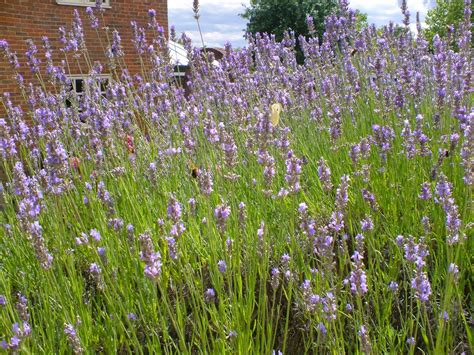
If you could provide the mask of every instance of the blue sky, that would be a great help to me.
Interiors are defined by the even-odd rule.
[[[217,46],[222,47],[226,42],[230,42],[235,46],[245,46],[245,40],[243,37],[243,31],[245,27],[245,20],[238,15],[244,11],[244,6],[249,4],[250,0],[200,0],[200,22],[206,46]],[[377,25],[383,25],[390,21],[401,22],[401,15],[399,7],[401,0],[350,0],[352,8],[358,9],[368,14],[369,23],[374,23]],[[192,5],[193,0],[171,0],[168,2],[169,12],[169,23],[174,24],[178,33],[186,32],[191,38],[196,45],[200,45],[201,41],[195,20],[193,16]],[[423,22],[424,17],[429,9],[435,4],[436,0],[408,0],[408,4],[414,23],[416,11],[419,11]]]

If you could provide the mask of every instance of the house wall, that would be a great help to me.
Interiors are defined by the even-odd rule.
[[[92,61],[100,61],[106,69],[106,60],[95,30],[90,28],[85,6],[74,6],[57,4],[56,0],[0,0],[0,39],[5,39],[9,44],[12,51],[17,53],[21,67],[18,71],[25,77],[25,83],[32,81],[38,84],[33,78],[27,65],[25,53],[27,49],[26,39],[32,38],[39,50],[38,57],[42,62],[41,68],[44,74],[44,53],[41,40],[42,36],[47,36],[50,40],[53,51],[53,59],[56,66],[64,56],[59,50],[62,46],[59,40],[58,28],[63,25],[69,32],[73,18],[73,10],[77,9],[80,13],[85,34],[86,45]],[[139,72],[140,66],[135,50],[131,41],[132,35],[130,21],[136,21],[139,26],[145,27],[148,20],[148,9],[155,9],[158,23],[164,27],[166,36],[168,32],[168,17],[167,0],[110,0],[110,8],[106,8],[104,14],[104,21],[100,21],[100,26],[108,26],[110,30],[117,29],[121,36],[125,54],[125,61],[132,75]],[[8,62],[0,52],[0,96],[5,92],[10,92],[15,104],[21,104],[20,94],[13,76],[13,72]],[[71,74],[79,74],[80,70],[76,64],[71,60]],[[107,43],[105,33],[101,31],[102,42]],[[0,103],[0,117],[4,117],[4,110]],[[81,68],[86,68],[85,62],[81,61]],[[150,41],[150,34],[146,37]]]

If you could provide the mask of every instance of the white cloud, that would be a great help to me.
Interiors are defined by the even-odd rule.
[[[217,8],[227,10],[238,9],[239,11],[242,7],[242,4],[248,5],[251,2],[248,0],[224,0],[226,1],[218,0],[200,0],[199,2],[200,8]],[[192,8],[193,0],[170,0],[168,3],[168,9],[187,10],[191,10]]]
[[[402,21],[402,16],[400,8],[401,0],[350,0],[350,7],[361,10],[360,11],[368,14],[368,23],[374,23],[378,26],[386,24],[390,21],[398,23]],[[436,1],[434,0],[407,0],[408,9],[409,9],[411,17],[411,22],[415,24],[416,18],[416,13],[419,12],[421,21],[423,21],[429,9],[433,7]]]
[[[226,42],[230,42],[235,46],[245,46],[245,40],[243,36],[246,23],[244,19],[238,15],[245,10],[244,5],[249,5],[250,0],[228,0],[224,1],[218,0],[199,0],[200,10],[200,24],[204,40],[207,46],[222,47]],[[201,39],[198,31],[197,24],[193,16],[192,7],[193,0],[170,0],[168,4],[169,12],[169,23],[174,24],[178,33],[185,32],[193,41],[198,47],[201,43]]]
[[[243,41],[244,40],[240,32],[204,32],[203,35],[204,43],[209,47],[223,47],[225,43],[229,42],[234,45]],[[202,44],[200,35],[198,31],[189,31],[185,33],[190,37],[193,42],[196,46],[201,46]]]
[[[245,46],[244,31],[247,21],[239,16],[249,4],[251,0],[200,0],[200,23],[204,39],[207,46],[217,46],[222,47],[226,42],[230,42],[235,46]],[[374,23],[379,26],[386,24],[390,21],[398,23],[402,22],[402,16],[400,8],[401,0],[350,0],[350,7],[357,9],[368,14],[368,23]],[[186,32],[196,45],[200,45],[201,41],[192,9],[193,0],[169,0],[168,4],[169,12],[169,23],[175,25],[178,33]],[[416,12],[420,12],[421,21],[424,21],[427,11],[434,6],[437,0],[407,0],[409,9],[411,16],[412,27],[415,22],[416,16]]]

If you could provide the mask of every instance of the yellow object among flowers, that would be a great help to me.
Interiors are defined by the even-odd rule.
[[[282,110],[282,106],[280,103],[276,103],[271,105],[271,115],[270,113],[271,122],[274,127],[278,125],[280,118],[280,114]]]

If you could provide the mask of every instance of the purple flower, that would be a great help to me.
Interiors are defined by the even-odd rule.
[[[432,198],[431,187],[429,183],[426,182],[422,184],[421,189],[421,193],[419,194],[419,198],[423,200],[428,200]]]
[[[336,299],[333,293],[331,292],[327,292],[325,297],[322,297],[323,312],[325,316],[328,321],[332,321],[336,320],[337,308]]]
[[[291,260],[291,257],[286,253],[282,255],[281,260],[282,264],[284,267],[288,267]]]
[[[356,237],[356,249],[351,257],[353,261],[352,264],[353,269],[350,274],[349,278],[351,291],[352,293],[360,296],[364,296],[368,291],[367,281],[367,277],[364,268],[364,261],[363,263],[364,255],[364,238],[362,234],[358,234]]]
[[[143,55],[146,52],[147,44],[145,33],[145,29],[141,28],[139,28],[136,22],[132,20],[131,24],[133,35],[132,42],[134,45],[136,50],[139,55]]]
[[[300,203],[298,207],[299,217],[300,224],[299,225],[300,228],[304,234],[310,237],[314,236],[316,232],[315,227],[315,220],[311,219],[307,211],[307,207],[306,203],[302,202],[304,203]]]
[[[112,42],[110,46],[110,52],[114,58],[118,58],[124,56],[123,48],[121,44],[121,38],[118,31],[114,30],[112,33]],[[151,163],[150,166],[151,168]]]
[[[443,174],[441,174],[438,182],[436,185],[436,189],[435,189],[437,197],[434,202],[441,203],[445,209],[448,204],[449,206],[449,199],[451,198],[452,192],[452,185],[449,181],[448,183],[446,176]]]
[[[0,306],[5,306],[6,304],[6,299],[4,295],[0,295]]]
[[[52,265],[53,260],[53,256],[49,252],[46,246],[42,233],[42,228],[38,221],[34,221],[28,225],[27,229],[31,237],[38,261],[39,261],[42,268],[46,270],[50,269]]]
[[[226,272],[227,268],[226,262],[223,260],[219,260],[217,264],[218,266],[219,271],[223,274]]]
[[[344,216],[342,212],[338,211],[334,211],[331,215],[330,222],[329,220],[328,227],[329,229],[337,233],[343,230],[344,228]]]
[[[205,291],[204,296],[204,298],[206,302],[211,303],[216,301],[216,294],[214,289],[213,288],[209,288]]]
[[[108,221],[108,225],[114,229],[114,230],[118,232],[119,231],[123,228],[124,222],[121,218],[113,218]]]
[[[202,169],[202,170],[198,176],[198,183],[201,191],[205,196],[209,196],[213,191],[213,179],[212,172],[209,170]]]
[[[348,193],[350,178],[348,175],[343,175],[341,178],[341,183],[337,189],[336,192],[336,199],[335,203],[337,211],[344,212],[346,206],[348,202]]]
[[[90,232],[90,236],[96,241],[97,241],[97,242],[101,240],[101,236],[100,234],[96,229],[92,229]]]
[[[389,287],[390,290],[395,293],[396,292],[398,291],[399,286],[397,282],[393,281],[391,281],[388,287]]]
[[[472,158],[474,155],[474,112],[471,112],[466,118],[467,121],[464,125],[464,141],[461,150],[462,165],[464,168],[465,173],[463,179],[466,185],[470,186],[474,185],[474,161]]]
[[[359,329],[357,334],[361,339],[361,345],[362,349],[365,354],[370,354],[371,352],[371,346],[367,330],[365,326],[363,325],[361,325]]]
[[[368,203],[373,211],[377,211],[378,207],[378,205],[374,194],[370,192],[370,191],[366,189],[362,189],[361,191],[363,199]]]
[[[22,336],[27,336],[31,334],[31,328],[28,322],[24,321],[23,320],[22,327],[23,327],[22,332]]]
[[[452,263],[449,264],[448,270],[449,274],[451,274],[455,282],[457,282],[459,278],[459,268],[456,264]]]
[[[301,186],[300,185],[300,176],[302,169],[302,160],[294,156],[293,150],[290,150],[287,155],[286,163],[286,170],[285,179],[288,184],[289,191],[295,193],[299,191]]]
[[[89,272],[92,274],[98,275],[101,274],[102,271],[99,265],[95,263],[92,263],[89,268]]]
[[[361,149],[360,144],[354,144],[353,146],[352,144],[350,151],[349,150],[349,155],[351,159],[353,164],[355,165],[359,162],[361,155]]]
[[[30,39],[27,40],[28,50],[25,54],[28,60],[28,64],[32,73],[34,74],[39,73],[40,69],[39,70],[40,61],[36,56],[38,52],[37,48],[33,41]]]
[[[196,200],[194,198],[190,198],[188,201],[188,202],[190,209],[190,213],[193,215],[195,215],[196,211]]]
[[[18,323],[14,323],[12,327],[12,332],[16,335],[20,335],[20,330],[19,325]]]
[[[214,213],[214,217],[216,218],[218,227],[221,232],[224,232],[226,228],[226,222],[229,216],[230,216],[231,210],[230,206],[226,205],[220,205],[215,208]]]
[[[161,258],[161,253],[153,251],[153,245],[150,234],[145,233],[139,236],[141,249],[140,256],[141,260],[145,262],[145,267],[144,272],[145,276],[152,280],[156,280],[160,276],[162,271],[161,269],[162,265]]]
[[[374,225],[372,220],[370,216],[367,216],[367,218],[362,220],[361,223],[361,227],[362,231],[370,231],[374,229]]]
[[[403,246],[405,241],[404,236],[400,235],[399,234],[396,238],[396,242],[399,247],[402,247]]]
[[[169,254],[171,259],[176,260],[178,257],[177,246],[175,238],[171,237],[166,237],[166,242],[167,240]]]
[[[0,40],[0,49],[4,54],[4,55],[8,60],[10,64],[13,69],[18,69],[20,66],[16,53],[11,52],[8,42],[5,40]]]
[[[321,182],[324,191],[328,191],[332,190],[333,184],[332,186],[331,177],[331,171],[327,164],[327,163],[322,157],[318,162],[318,176]]]
[[[313,313],[316,309],[317,304],[320,302],[320,297],[317,295],[313,294],[310,280],[305,280],[301,286],[300,289],[301,289],[304,306],[304,307],[308,312]]]
[[[263,149],[259,149],[258,151],[258,155],[257,159],[258,163],[262,165],[263,167],[263,171],[264,183],[267,188],[270,188],[272,184],[275,173],[276,175],[275,159],[267,150]]]
[[[411,287],[415,294],[416,298],[423,302],[427,302],[431,293],[431,287],[426,272],[423,271],[423,268],[426,264],[425,257],[429,254],[426,246],[421,242],[416,244],[412,236],[408,240],[402,239],[400,245],[405,251],[404,255],[406,260],[414,264],[415,268],[413,273],[414,275],[411,281]]]
[[[9,346],[9,344],[4,340],[3,339],[0,343],[0,347],[5,350],[8,350]]]
[[[79,338],[74,327],[70,324],[65,324],[64,327],[64,333],[66,334],[69,344],[71,347],[72,351],[76,354],[82,354],[84,351],[81,345],[80,339]]]
[[[264,235],[265,229],[265,225],[264,221],[261,221],[260,227],[258,228],[257,233],[257,237],[260,239],[258,240],[262,240]]]
[[[308,14],[306,18],[306,22],[308,29],[308,33],[313,36],[316,32],[315,33],[314,21],[313,17],[309,15]]]
[[[133,313],[129,313],[127,316],[127,318],[132,321],[133,321],[137,320],[137,316]]]
[[[323,322],[320,322],[317,327],[318,331],[323,335],[326,335],[327,333],[327,329]]]
[[[446,177],[444,174],[440,174],[439,180],[436,186],[436,195],[435,202],[441,204],[446,214],[446,218],[445,222],[446,228],[448,232],[447,241],[449,245],[452,245],[458,243],[460,239],[460,235],[461,221],[459,217],[458,207],[455,203],[455,201],[452,195],[452,184],[448,182]]]
[[[395,134],[393,129],[389,126],[385,126],[373,125],[374,139],[374,143],[378,146],[381,151],[380,154],[384,162],[386,159],[386,153],[392,148],[392,144],[395,138]]]
[[[224,161],[227,167],[232,168],[237,165],[237,146],[234,139],[231,134],[225,133],[223,135],[221,147],[223,152],[224,152]]]
[[[280,270],[277,268],[273,268],[271,272],[271,285],[273,289],[274,290],[276,290],[278,288],[280,281]]]
[[[22,294],[18,294],[18,300],[16,304],[15,303],[15,307],[19,315],[21,320],[25,322],[29,320],[30,316],[28,312],[27,298],[23,295]]]
[[[91,28],[94,29],[98,29],[99,27],[99,21],[97,17],[96,17],[92,8],[91,7],[87,7],[86,9],[86,13],[88,16]]]
[[[431,287],[426,273],[424,272],[419,271],[412,280],[411,282],[411,286],[414,291],[416,296],[419,300],[423,302],[427,302],[429,299],[430,294],[431,296]]]
[[[237,332],[233,330],[231,330],[228,335],[227,337],[230,339],[232,339],[237,337]]]
[[[169,200],[167,209],[168,217],[169,218],[175,223],[179,221],[181,217],[182,213],[182,210],[181,205],[173,195],[172,194]]]
[[[298,208],[298,212],[300,213],[304,213],[307,209],[307,207],[306,203],[302,202],[304,203],[300,203]]]
[[[184,233],[186,229],[183,222],[179,222],[173,225],[172,226],[170,230],[170,234],[175,237],[179,237]]]
[[[20,344],[21,340],[18,336],[14,335],[10,340],[9,348],[14,350],[18,349]]]

